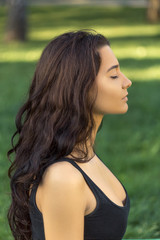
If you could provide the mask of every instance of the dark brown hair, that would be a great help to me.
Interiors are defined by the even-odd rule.
[[[77,144],[81,144],[86,147],[86,151],[77,150],[78,153],[84,154],[84,158],[73,158],[79,162],[86,162],[90,160],[82,160],[87,157],[88,153],[86,141],[91,138],[91,133],[95,126],[93,115],[93,107],[97,94],[97,90],[95,81],[100,65],[101,60],[98,51],[99,48],[105,45],[110,45],[108,40],[102,35],[97,33],[93,30],[81,29],[83,30],[68,32],[56,37],[50,41],[43,51],[37,64],[28,94],[28,98],[18,112],[15,121],[17,129],[11,139],[12,148],[7,152],[7,156],[11,164],[8,171],[8,175],[10,179],[11,197],[11,204],[7,215],[9,224],[13,235],[16,240],[32,240],[31,223],[29,212],[29,192],[31,184],[40,182],[44,171],[51,162],[65,156],[69,155]],[[18,134],[19,138],[16,145],[13,144],[13,139]],[[13,151],[15,155],[13,163],[9,156]]]

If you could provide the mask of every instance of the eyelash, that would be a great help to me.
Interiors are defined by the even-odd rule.
[[[114,79],[118,78],[118,76],[111,76],[112,79]]]

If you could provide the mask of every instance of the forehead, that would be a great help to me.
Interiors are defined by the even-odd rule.
[[[117,65],[119,64],[117,59],[114,54],[112,50],[109,46],[106,45],[104,46],[99,49],[99,53],[101,58],[101,63],[102,67],[108,68],[112,66],[113,65]]]

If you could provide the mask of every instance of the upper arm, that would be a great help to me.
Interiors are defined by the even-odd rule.
[[[84,217],[86,204],[84,194],[84,182],[80,173],[68,163],[64,162],[59,165],[54,164],[55,166],[51,168],[46,175],[42,192],[41,205],[41,209],[43,217],[45,237],[46,240],[54,240],[52,239],[61,240],[83,240],[84,234]]]

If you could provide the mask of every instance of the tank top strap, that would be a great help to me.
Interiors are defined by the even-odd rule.
[[[58,161],[66,161],[70,163],[76,168],[80,171],[89,187],[91,189],[97,200],[98,202],[98,199],[99,191],[98,191],[96,186],[90,178],[79,166],[74,160],[67,158],[63,157],[63,158],[58,159]]]
[[[88,176],[79,166],[75,161],[69,158],[66,158],[64,157],[59,159],[55,162],[59,161],[57,162],[62,161],[66,161],[70,163],[81,172],[81,173],[86,180],[87,182],[91,182],[89,177]]]
[[[86,174],[79,166],[76,162],[76,161],[73,160],[69,158],[65,158],[64,156],[64,158],[57,160],[60,161],[65,161],[69,162],[82,173],[83,177],[84,175],[87,176]]]

